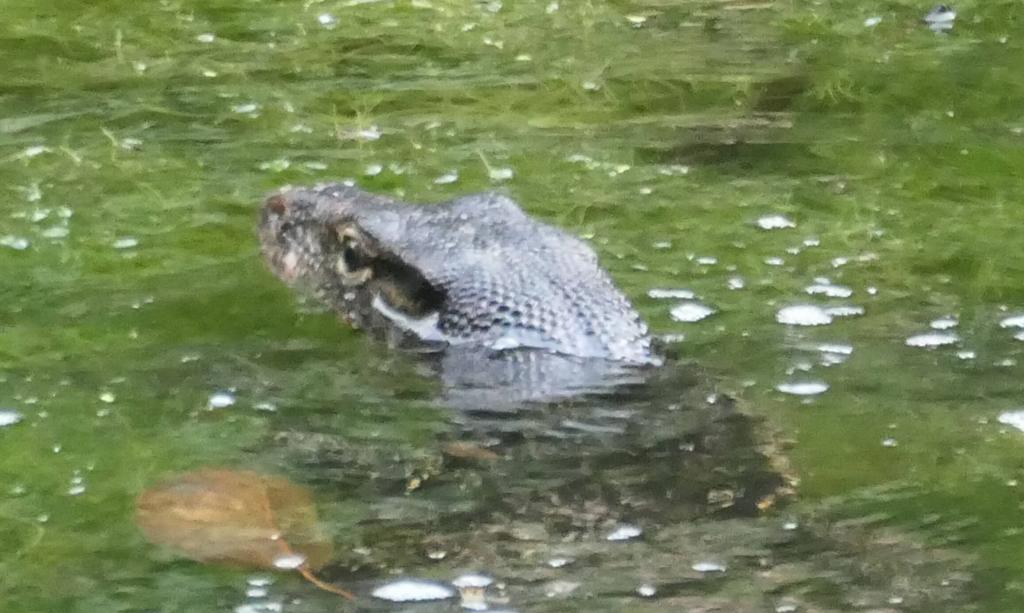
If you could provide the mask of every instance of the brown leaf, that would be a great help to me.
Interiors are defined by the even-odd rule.
[[[149,540],[172,548],[197,561],[222,563],[261,568],[273,568],[275,560],[297,554],[305,557],[305,568],[316,568],[330,560],[332,548],[319,529],[313,498],[308,490],[281,478],[252,472],[217,469],[202,469],[177,476],[143,492],[137,502],[136,521]]]
[[[463,459],[471,459],[485,461],[494,461],[500,458],[498,454],[485,448],[470,442],[457,441],[446,444],[441,451],[450,456]]]

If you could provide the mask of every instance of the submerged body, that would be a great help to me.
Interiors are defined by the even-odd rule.
[[[592,249],[578,238],[527,216],[512,199],[493,193],[471,195],[433,206],[403,203],[340,184],[327,184],[309,188],[286,189],[270,196],[264,205],[260,233],[263,252],[273,271],[288,283],[307,287],[355,326],[428,343],[482,346],[497,350],[525,347],[561,355],[638,364],[658,364],[646,324],[600,266]]]

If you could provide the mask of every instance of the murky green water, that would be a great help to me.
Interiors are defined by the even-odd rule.
[[[492,575],[491,608],[525,610],[1020,610],[1024,605],[1023,434],[997,417],[1022,405],[1020,330],[1010,317],[1024,312],[1024,266],[1019,247],[1022,222],[1024,7],[1015,1],[964,2],[950,34],[934,34],[919,20],[932,6],[908,2],[409,2],[103,1],[5,1],[0,32],[0,275],[0,405],[23,419],[0,428],[0,605],[3,611],[327,611],[345,606],[296,577],[276,573],[266,595],[250,584],[254,573],[196,564],[147,543],[132,522],[135,496],[165,475],[211,465],[276,473],[312,487],[339,554],[324,576],[361,593],[359,608],[399,609],[367,595],[395,575],[450,580],[465,570]],[[652,391],[553,407],[495,427],[439,403],[440,385],[416,360],[375,345],[293,295],[262,268],[254,235],[261,195],[279,186],[341,178],[424,202],[500,186],[541,217],[586,236],[659,333],[686,336],[672,347],[682,356]],[[648,297],[651,289],[688,289],[715,313],[694,323],[669,315],[684,299]],[[798,304],[837,307],[826,326],[778,324],[779,310]],[[445,442],[461,438],[495,446],[499,461],[458,460],[441,453]],[[701,397],[722,391],[738,398],[741,415],[709,425]],[[799,479],[796,498],[756,508],[783,473]],[[641,537],[617,543],[604,538],[623,524],[641,527]],[[211,409],[219,393],[235,403]]]

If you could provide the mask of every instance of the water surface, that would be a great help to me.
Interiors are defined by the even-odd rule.
[[[1024,221],[1021,4],[1007,1],[957,5],[952,30],[936,34],[921,20],[932,6],[912,3],[714,2],[181,1],[103,2],[6,2],[0,33],[0,186],[0,273],[5,283],[0,313],[0,597],[5,611],[324,611],[344,606],[294,576],[201,566],[145,542],[132,521],[135,496],[165,475],[211,465],[276,473],[312,487],[340,554],[324,575],[359,592],[362,608],[400,609],[369,597],[370,590],[400,575],[449,581],[468,571],[487,573],[491,609],[571,611],[622,610],[1019,610],[1024,602],[1020,430],[1024,280],[1019,234]],[[348,178],[369,189],[429,202],[484,189],[503,188],[532,213],[585,237],[678,358],[655,387],[501,417],[446,405],[444,383],[419,361],[374,344],[290,292],[263,269],[254,232],[261,195],[279,186]],[[443,445],[463,438],[496,450],[497,462],[451,458]],[[737,398],[728,419],[709,398]]]

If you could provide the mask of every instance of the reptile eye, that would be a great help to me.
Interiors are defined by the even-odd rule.
[[[354,240],[347,236],[342,238],[342,256],[344,264],[348,271],[356,271],[367,266],[368,262],[364,254],[358,247]]]

